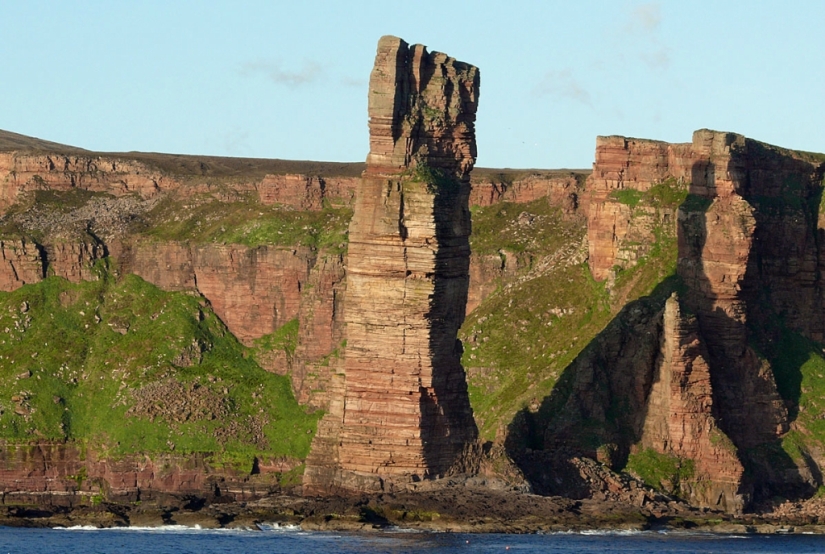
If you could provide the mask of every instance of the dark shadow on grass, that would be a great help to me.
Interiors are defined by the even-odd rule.
[[[526,408],[519,411],[509,425],[505,448],[538,494],[584,498],[590,495],[590,485],[570,460],[574,457],[587,457],[596,459],[617,470],[625,466],[632,445],[640,440],[647,409],[647,400],[657,366],[661,329],[661,314],[668,296],[680,289],[679,279],[672,275],[660,283],[650,295],[627,304],[562,373],[550,395],[544,398],[538,410],[533,412]]]

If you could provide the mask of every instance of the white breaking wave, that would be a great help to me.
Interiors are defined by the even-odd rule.
[[[258,533],[261,531],[256,528],[213,528],[205,529],[198,525],[191,526],[179,525],[147,526],[111,527],[104,527],[104,528],[87,525],[78,525],[67,527],[54,527],[53,530],[68,531],[99,531],[103,532],[110,531],[132,532],[155,533],[195,533],[212,534],[219,533],[223,534],[228,533]]]

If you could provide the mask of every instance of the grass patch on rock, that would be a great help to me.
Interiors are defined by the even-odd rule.
[[[182,200],[169,196],[161,201],[145,216],[140,231],[147,236],[162,240],[210,243],[242,244],[251,247],[265,245],[288,246],[303,246],[339,252],[346,250],[348,227],[353,211],[348,208],[327,208],[317,211],[290,210],[275,206],[266,206],[253,201],[223,202],[209,198]]]
[[[584,233],[583,221],[577,219],[563,217],[561,209],[553,205],[548,198],[542,198],[526,204],[506,202],[472,210],[472,234],[470,238],[472,252],[479,255],[503,252],[546,254],[554,252],[573,239],[580,241]]]
[[[459,335],[464,347],[462,362],[467,371],[471,402],[482,436],[490,440],[512,421],[515,413],[524,408],[534,412],[550,394],[564,372],[581,352],[610,322],[627,303],[650,294],[676,272],[677,242],[674,217],[664,218],[663,213],[673,214],[687,194],[687,185],[669,180],[639,194],[639,201],[631,216],[654,221],[652,244],[639,245],[643,252],[632,266],[619,272],[610,289],[603,283],[594,280],[587,264],[570,255],[581,245],[586,226],[581,219],[566,217],[545,198],[526,204],[502,203],[474,211],[471,244],[474,253],[515,252],[522,263],[515,275],[511,275],[467,317]]]
[[[625,470],[641,480],[650,487],[668,494],[678,493],[682,482],[690,481],[695,476],[695,465],[693,460],[684,459],[671,455],[663,454],[649,448],[629,455]]]

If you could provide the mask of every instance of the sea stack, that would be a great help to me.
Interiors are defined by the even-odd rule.
[[[470,405],[457,332],[465,317],[469,280],[470,174],[476,158],[475,120],[479,91],[479,69],[419,45],[410,46],[398,37],[381,37],[369,85],[370,151],[357,195],[349,233],[346,298],[344,304],[347,338],[341,383],[314,441],[304,480],[305,495],[387,490],[448,473],[478,436]]]

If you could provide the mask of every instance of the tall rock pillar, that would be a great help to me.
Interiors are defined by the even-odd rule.
[[[457,461],[467,445],[477,439],[477,430],[470,407],[457,332],[464,319],[469,284],[470,174],[476,155],[474,124],[479,90],[478,69],[420,45],[409,46],[398,37],[381,37],[369,85],[370,149],[350,225],[345,310],[347,344],[340,395],[321,424],[307,466],[304,483],[307,494],[381,490],[402,483],[445,474]]]

